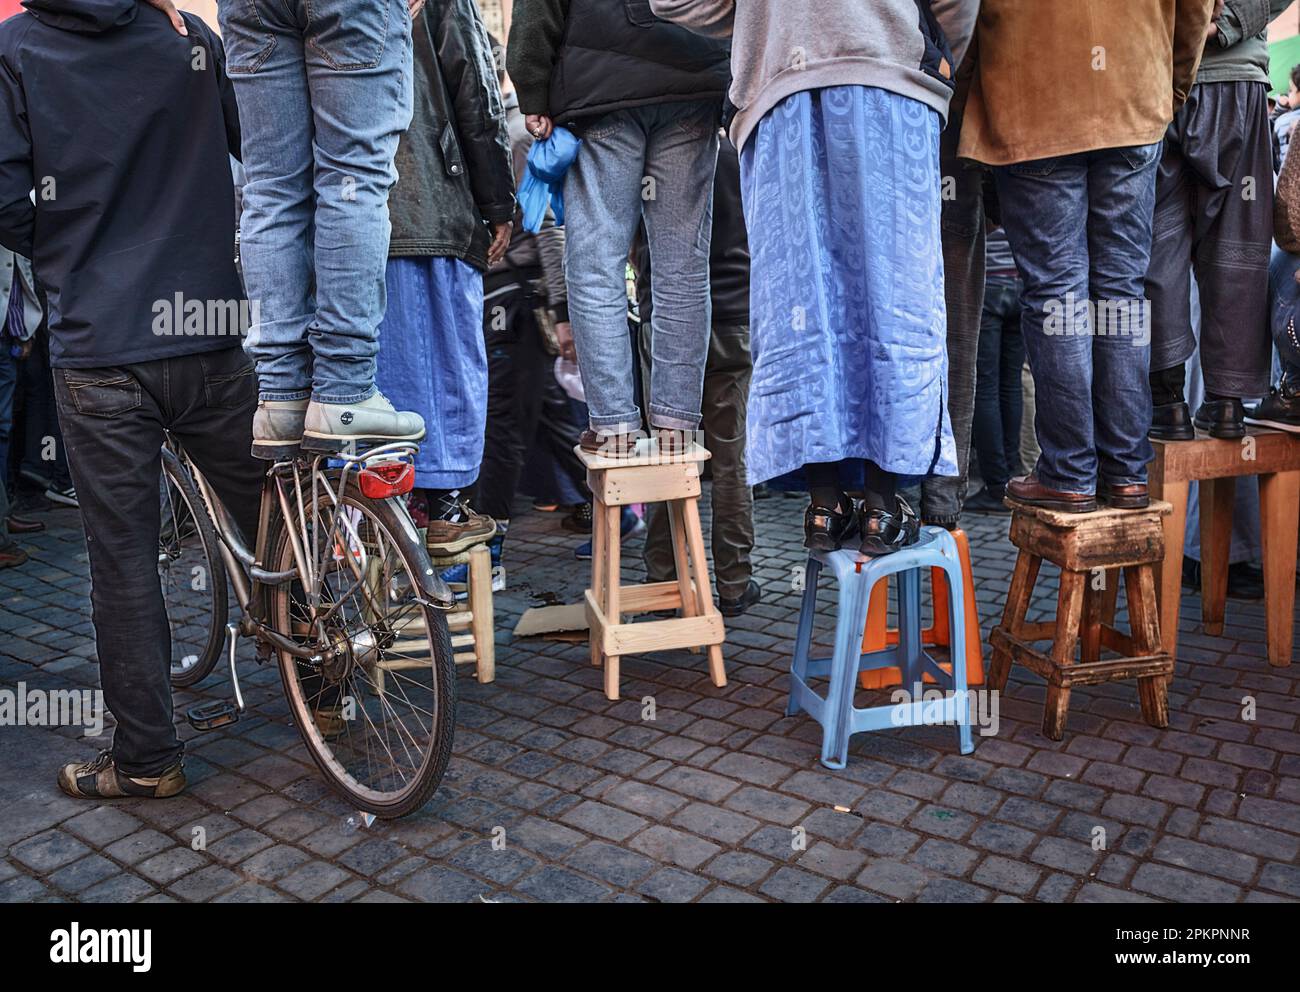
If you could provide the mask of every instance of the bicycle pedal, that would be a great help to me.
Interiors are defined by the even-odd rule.
[[[235,724],[239,718],[238,708],[231,701],[219,700],[195,704],[187,710],[186,717],[191,726],[199,732],[206,732],[223,728]]]

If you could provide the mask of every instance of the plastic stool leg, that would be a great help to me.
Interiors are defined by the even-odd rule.
[[[786,709],[786,716],[793,716],[799,712],[795,694],[795,677],[806,681],[812,630],[816,605],[817,582],[821,568],[820,562],[810,557],[805,568],[805,581],[796,635],[791,670],[790,694]]]
[[[840,587],[834,655],[832,662],[827,699],[828,724],[823,726],[822,764],[831,769],[842,769],[846,766],[851,719],[860,651],[860,634],[866,619],[868,593],[867,576],[861,572],[846,576]]]
[[[920,569],[911,568],[897,574],[899,631],[898,656],[902,666],[903,688],[910,693],[918,694],[924,678],[920,657],[923,650],[921,624]]]
[[[949,624],[951,632],[950,652],[954,695],[958,701],[957,712],[957,723],[960,753],[968,754],[974,751],[970,710],[971,712],[966,666],[960,662],[966,657],[967,640],[971,635],[966,622],[964,569],[962,562],[951,562],[942,570],[948,587]]]

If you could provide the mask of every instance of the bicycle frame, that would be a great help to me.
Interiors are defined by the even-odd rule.
[[[220,551],[241,613],[240,623],[227,623],[230,671],[239,710],[244,708],[235,667],[236,635],[256,637],[261,659],[275,649],[318,665],[340,650],[335,645],[322,650],[305,645],[271,626],[272,619],[262,614],[266,589],[297,580],[302,585],[310,609],[309,622],[317,630],[338,606],[321,611],[322,553],[333,555],[340,539],[345,549],[355,547],[362,558],[347,550],[343,555],[362,594],[371,600],[364,550],[354,528],[344,513],[343,497],[350,479],[370,473],[365,481],[382,494],[385,479],[376,470],[404,463],[411,466],[417,446],[408,442],[396,442],[358,451],[300,456],[268,465],[260,506],[257,539],[252,551],[244,544],[227,508],[182,447],[170,438],[167,442],[195,483],[219,538]],[[276,510],[282,515],[294,562],[293,569],[272,572],[264,567],[270,522]],[[304,547],[309,512],[303,482],[310,480],[310,520],[319,521],[322,495],[328,499],[329,527],[323,541],[319,526],[311,531],[313,548]],[[432,586],[434,571],[429,567],[418,592],[422,604],[439,608]],[[404,507],[398,517],[407,529],[406,538],[419,540],[418,534]],[[402,491],[393,486],[393,493],[368,497],[374,499],[393,499]]]

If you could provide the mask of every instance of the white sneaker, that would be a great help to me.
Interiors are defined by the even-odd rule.
[[[302,448],[317,451],[339,451],[359,440],[377,443],[397,441],[417,441],[423,438],[426,432],[422,416],[412,412],[396,411],[388,400],[378,391],[368,399],[357,403],[322,403],[312,400],[306,409]]]

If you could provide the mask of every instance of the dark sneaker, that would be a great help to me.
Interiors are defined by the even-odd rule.
[[[809,550],[827,552],[839,550],[845,540],[858,524],[857,508],[853,500],[841,492],[836,507],[830,508],[810,504],[805,512],[804,529],[804,547]]]
[[[61,487],[53,483],[44,493],[45,498],[54,504],[79,510],[79,504],[76,493],[75,487],[71,484]]]
[[[426,546],[431,557],[436,558],[452,557],[478,544],[489,542],[497,533],[497,525],[493,518],[473,511],[465,501],[456,501],[444,506],[442,516],[429,518],[427,529]]]
[[[185,788],[186,782],[181,761],[154,777],[131,777],[120,772],[115,765],[111,751],[103,750],[91,762],[66,764],[59,772],[58,783],[63,792],[75,798],[97,799],[133,797],[142,798],[167,798],[178,794]]]
[[[978,492],[966,500],[963,505],[963,510],[979,513],[1009,514],[1010,510],[1004,503],[1003,493],[991,489],[987,485]]]
[[[1153,410],[1152,423],[1148,431],[1148,438],[1155,440],[1178,441],[1195,440],[1195,431],[1187,402],[1180,402],[1156,405]]]
[[[1250,410],[1244,418],[1246,423],[1258,425],[1300,434],[1300,392],[1292,392],[1283,384],[1270,390],[1270,395]]]
[[[27,552],[16,544],[12,544],[0,549],[0,569],[20,566],[29,560],[29,556]]]
[[[594,514],[592,505],[588,503],[581,503],[560,521],[563,528],[574,533],[589,534],[592,528]]]
[[[1209,433],[1211,437],[1222,439],[1239,439],[1246,436],[1243,405],[1240,399],[1233,398],[1221,400],[1206,400],[1197,410],[1194,421],[1196,427]]]
[[[896,510],[892,513],[883,509],[863,507],[861,513],[861,539],[860,553],[866,557],[877,557],[893,553],[916,543],[919,538],[919,520],[907,501],[900,497],[896,497]]]
[[[762,591],[758,583],[751,579],[740,597],[736,598],[718,596],[718,610],[725,617],[737,617],[746,613],[748,608],[758,603],[761,599]]]
[[[1228,565],[1227,595],[1231,598],[1254,601],[1262,599],[1264,594],[1263,570],[1247,561]],[[1188,556],[1184,556],[1182,572],[1182,584],[1194,591],[1200,591],[1202,578],[1202,567],[1200,562]]]

